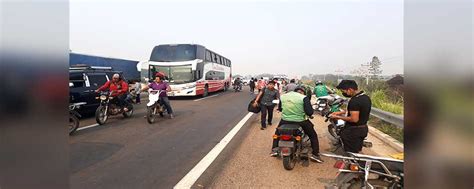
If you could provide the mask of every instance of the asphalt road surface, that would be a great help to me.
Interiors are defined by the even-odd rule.
[[[71,188],[171,188],[177,183],[247,114],[246,110],[248,103],[254,96],[248,93],[246,87],[243,92],[236,93],[232,91],[210,94],[214,96],[203,98],[186,98],[172,99],[171,103],[175,113],[175,119],[160,118],[153,124],[148,124],[145,118],[144,119],[147,99],[143,99],[142,105],[136,105],[134,115],[130,118],[125,118],[121,115],[109,118],[108,122],[104,125],[91,127],[77,131],[70,139],[70,168],[71,172],[70,181]],[[81,120],[81,127],[95,124],[95,117],[91,117]]]

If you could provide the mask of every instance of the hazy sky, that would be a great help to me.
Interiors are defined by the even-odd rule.
[[[195,43],[200,44],[230,59],[233,63],[233,72],[238,74],[281,73],[291,76],[299,76],[308,74],[335,73],[335,70],[342,70],[344,74],[348,74],[362,64],[370,61],[373,56],[378,56],[382,62],[383,74],[403,73],[403,1],[339,1],[335,0],[321,1],[261,1],[257,2],[247,1],[238,2],[196,1],[163,1],[153,2],[123,1],[119,2],[109,1],[84,1],[72,0],[70,4],[70,47],[73,52],[144,61],[148,59],[152,49],[155,45],[166,43]]]

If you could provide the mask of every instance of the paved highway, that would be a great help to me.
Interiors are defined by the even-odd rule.
[[[171,188],[177,183],[247,114],[246,108],[248,103],[254,95],[244,92],[237,93],[230,91],[211,94],[215,96],[204,98],[185,98],[173,99],[171,102],[175,112],[175,119],[163,118],[151,125],[144,119],[146,98],[141,105],[135,106],[136,110],[132,118],[125,119],[121,116],[111,117],[105,125],[92,127],[80,130],[70,137],[70,163],[71,173],[70,182],[72,188]],[[81,127],[95,124],[95,120],[92,116],[81,120]],[[245,87],[243,91],[249,91]]]

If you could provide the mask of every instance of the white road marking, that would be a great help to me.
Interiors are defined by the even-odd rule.
[[[174,187],[174,189],[187,189],[192,187],[192,186],[197,180],[204,172],[217,157],[231,140],[237,133],[252,115],[254,113],[248,113],[218,144],[202,159],[201,160],[196,166],[182,178]]]
[[[96,123],[97,124],[93,124],[88,126],[78,128],[77,131],[83,130],[86,129],[98,126],[100,125]]]
[[[214,97],[219,96],[219,94],[215,94],[217,95],[214,95],[202,98],[194,100],[194,101],[198,101],[210,98]]]

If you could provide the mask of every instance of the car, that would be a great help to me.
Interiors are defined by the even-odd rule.
[[[101,102],[95,98],[99,95],[94,91],[96,90],[112,78],[113,74],[118,73],[123,77],[121,71],[115,71],[110,67],[103,67],[80,65],[75,66],[71,66],[69,69],[69,93],[70,103],[74,103],[85,102],[86,104],[81,106],[77,111],[81,114],[94,112]]]
[[[243,86],[244,85],[248,85],[250,81],[250,79],[242,79]]]

